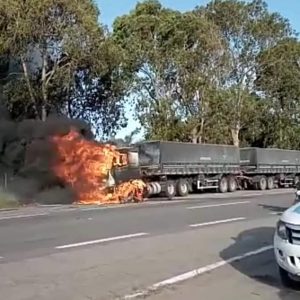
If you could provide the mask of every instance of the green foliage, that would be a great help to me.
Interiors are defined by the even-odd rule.
[[[227,55],[225,72],[223,75],[223,89],[228,90],[228,96],[226,105],[228,109],[224,111],[224,116],[232,134],[233,143],[239,146],[240,134],[240,130],[247,126],[249,122],[253,117],[253,113],[257,109],[252,105],[256,103],[252,101],[249,95],[256,92],[253,88],[256,75],[257,58],[261,52],[266,50],[273,46],[292,33],[288,22],[279,15],[268,11],[266,3],[260,0],[254,0],[250,2],[246,2],[230,0],[217,0],[208,4],[207,7],[197,9],[199,15],[204,15],[209,19],[213,21],[220,30],[223,39],[226,44],[226,51]]]
[[[298,40],[294,39],[287,39],[282,41],[275,46],[261,53],[258,61],[256,85],[258,90],[260,90],[268,101],[268,118],[273,125],[272,129],[269,133],[272,144],[277,147],[290,148],[300,148],[299,128],[300,112],[300,44]]]
[[[50,112],[64,113],[74,118],[83,118],[91,122],[103,136],[107,136],[127,123],[123,116],[123,105],[122,101],[127,91],[127,76],[122,68],[123,54],[121,50],[98,23],[99,11],[92,0],[61,0],[57,1],[47,0],[30,0],[26,1],[12,0],[2,0],[0,15],[5,16],[0,22],[0,53],[9,53],[11,61],[15,62],[22,76],[15,77],[5,88],[6,103],[15,119],[32,118],[45,120]],[[16,84],[20,89],[15,89]]]
[[[0,188],[0,209],[12,208],[16,208],[16,207],[20,206],[20,204],[17,198],[11,193],[4,190]]]
[[[91,122],[104,139],[114,135],[117,129],[124,127],[127,121],[124,111],[124,98],[135,103],[135,116],[145,130],[145,138],[182,141],[191,141],[195,143],[222,143],[226,144],[300,148],[299,134],[300,46],[288,21],[278,14],[269,11],[266,3],[261,0],[244,1],[228,0],[216,0],[190,11],[182,12],[166,8],[157,0],[140,1],[131,12],[115,19],[112,35],[98,24],[99,12],[92,0],[30,0],[26,1],[12,0],[2,0],[3,4],[0,8],[0,80],[4,78],[6,83],[4,90],[6,105],[14,119],[37,118],[44,120],[50,112],[62,113],[74,118],[82,118]],[[23,75],[7,79],[8,57],[13,58]],[[130,144],[134,135],[129,135],[119,143]]]
[[[212,0],[207,6],[197,7],[193,11],[182,13],[164,7],[157,1],[149,0],[140,3],[128,14],[116,19],[114,25],[113,38],[127,54],[127,62],[134,77],[133,94],[137,103],[136,116],[145,129],[146,137],[150,139],[187,140],[196,142],[232,143],[236,145],[279,145],[274,140],[278,134],[278,123],[270,112],[271,108],[281,115],[281,126],[288,126],[283,115],[273,101],[266,100],[267,82],[273,82],[270,66],[271,60],[265,55],[273,55],[271,50],[294,34],[287,20],[276,13],[269,12],[266,3],[260,0],[248,2],[231,0]],[[293,90],[294,95],[288,94],[289,101],[299,94],[296,87],[297,81],[293,84],[292,77],[300,75],[292,68],[294,73],[281,75],[288,83],[281,78],[281,85],[274,85],[282,90],[281,86]],[[277,123],[275,127],[265,121]],[[256,88],[261,85],[261,89]]]

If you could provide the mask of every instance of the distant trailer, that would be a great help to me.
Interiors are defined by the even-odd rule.
[[[240,163],[242,172],[244,176],[243,183],[256,189],[264,190],[265,189],[272,189],[275,187],[293,187],[298,183],[300,171],[300,151],[292,150],[287,150],[271,148],[240,148]]]

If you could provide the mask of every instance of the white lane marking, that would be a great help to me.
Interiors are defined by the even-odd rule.
[[[80,208],[81,211],[90,211],[105,210],[109,208],[107,207],[93,207],[91,208]]]
[[[40,213],[38,214],[19,215],[15,215],[9,216],[0,217],[0,220],[17,219],[22,218],[28,218],[40,216],[45,216],[49,214],[47,213]]]
[[[241,197],[252,197],[253,195],[253,197],[257,196],[270,195],[266,193],[267,194],[259,193],[249,193],[247,194],[242,194]]]
[[[281,215],[284,213],[280,212],[271,212],[268,214],[273,215]]]
[[[239,205],[244,204],[248,204],[252,202],[249,201],[239,201],[241,202],[236,202],[224,203],[218,204],[204,205],[188,207],[186,209],[190,210],[197,209],[210,208],[226,206]]]
[[[202,227],[211,225],[215,225],[220,224],[233,222],[237,221],[241,221],[247,219],[244,217],[238,217],[240,218],[235,218],[220,220],[214,221],[203,223],[193,224],[189,225],[189,227],[194,228],[198,227]]]
[[[57,249],[64,249],[77,247],[91,245],[96,244],[113,241],[120,240],[122,240],[132,238],[140,237],[145,236],[150,234],[148,233],[137,233],[133,234],[130,234],[121,236],[117,236],[113,237],[100,239],[96,240],[89,241],[77,243],[65,245],[54,247]]]
[[[130,295],[126,295],[123,299],[133,299],[146,296],[155,291],[164,287],[176,284],[180,282],[188,280],[219,268],[229,264],[231,264],[237,261],[266,252],[273,249],[273,246],[269,246],[263,247],[243,254],[238,256],[233,257],[227,260],[222,260],[218,262],[202,267],[198,268],[176,276],[170,278],[159,282],[152,285],[146,289],[142,291]]]
[[[141,204],[151,205],[162,204],[173,204],[186,202],[186,200],[193,200],[193,198],[185,198],[181,200],[156,200],[158,201],[153,200],[149,200]]]

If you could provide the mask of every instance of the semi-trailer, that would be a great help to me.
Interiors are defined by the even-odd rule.
[[[198,144],[177,142],[155,141],[148,141],[139,144],[130,150],[127,149],[130,165],[129,169],[119,172],[119,176],[122,172],[123,179],[133,177],[141,179],[147,184],[147,190],[148,196],[161,195],[165,196],[171,199],[175,196],[186,196],[192,192],[208,190],[216,190],[221,193],[229,192],[233,192],[239,189],[258,189],[260,190],[271,189],[278,187],[292,187],[299,181],[300,169],[300,151],[268,148],[240,148],[233,146],[226,145]]]
[[[240,169],[239,149],[233,146],[221,145],[198,144],[174,142],[154,141],[142,143],[138,145],[138,153],[139,167],[142,179],[147,183],[149,195],[153,195],[164,194],[167,198],[172,198],[177,195],[180,196],[185,196],[193,191],[211,189],[217,189],[221,192],[229,191],[234,192],[238,187],[235,177],[239,175]]]
[[[276,187],[293,187],[298,183],[300,171],[300,151],[269,148],[240,148],[240,164],[243,175],[245,187],[249,186],[259,190],[272,189]]]

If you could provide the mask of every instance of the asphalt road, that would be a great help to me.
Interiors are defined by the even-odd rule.
[[[184,200],[166,201],[153,201],[142,204],[111,207],[47,207],[26,209],[18,211],[0,213],[0,284],[1,298],[8,300],[93,299],[138,299],[143,296],[152,299],[197,299],[201,296],[214,300],[221,299],[281,299],[288,300],[299,299],[300,294],[296,291],[287,290],[281,286],[278,276],[271,247],[274,228],[279,214],[293,203],[293,191],[275,190],[261,193],[253,192],[239,192],[232,194],[205,194]]]

